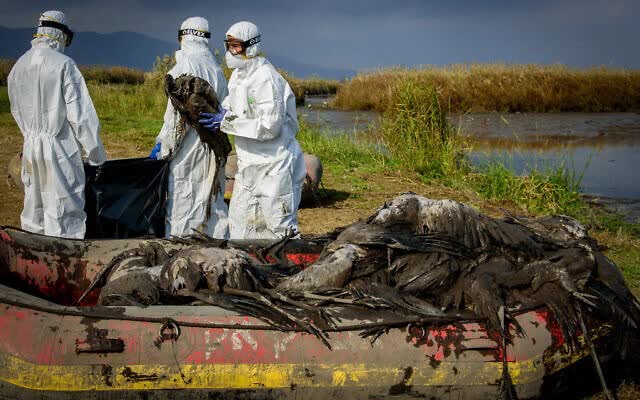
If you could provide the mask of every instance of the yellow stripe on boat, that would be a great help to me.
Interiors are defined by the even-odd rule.
[[[370,364],[206,364],[173,366],[165,365],[143,365],[111,366],[107,364],[85,365],[37,365],[5,353],[0,355],[0,380],[27,389],[49,391],[76,391],[97,390],[104,391],[127,390],[190,389],[272,389],[296,387],[324,388],[331,387],[381,387],[395,385],[402,381],[405,385],[422,386],[456,386],[495,385],[502,378],[502,362],[442,362],[433,367],[426,361],[420,366],[386,367]],[[577,351],[573,354],[555,354],[552,360],[545,359],[544,364],[541,356],[530,360],[507,363],[514,384],[518,385],[533,382],[552,372],[544,369],[554,364],[556,370],[573,363],[585,356],[586,351]]]

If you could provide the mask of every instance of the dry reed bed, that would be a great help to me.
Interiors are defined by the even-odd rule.
[[[105,84],[142,84],[145,80],[145,75],[144,71],[126,67],[114,66],[80,66],[80,69],[86,81]],[[7,78],[16,60],[10,59],[0,59],[0,86],[7,86]]]
[[[549,112],[572,111],[595,112],[640,110],[640,70],[611,69],[602,67],[585,69],[579,69],[558,65],[543,66],[538,65],[472,64],[468,65],[454,65],[441,68],[433,67],[423,67],[414,69],[394,68],[362,73],[339,87],[334,105],[346,110],[372,110],[383,112],[391,108],[393,100],[393,88],[398,82],[412,81],[427,85],[433,85],[437,88],[441,104],[450,112],[477,112],[490,111],[513,112]]]

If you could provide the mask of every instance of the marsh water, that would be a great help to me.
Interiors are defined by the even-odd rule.
[[[580,190],[592,201],[624,214],[629,222],[640,222],[640,113],[473,113],[450,116],[451,123],[470,139],[472,150],[470,157],[473,163],[477,165],[498,160],[510,166],[518,173],[526,173],[531,169],[546,170],[563,164],[573,172],[580,185]],[[307,106],[297,111],[311,124],[322,127],[329,134],[337,132],[350,133],[377,127],[380,117],[374,112],[355,112],[341,111],[328,108],[329,98],[307,98]]]

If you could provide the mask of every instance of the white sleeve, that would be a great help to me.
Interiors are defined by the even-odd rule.
[[[271,140],[279,135],[285,118],[284,95],[284,90],[275,83],[269,74],[253,86],[255,98],[251,101],[255,102],[256,118],[247,118],[236,115],[232,112],[227,113],[221,124],[221,130],[227,134],[259,140]],[[227,97],[224,104],[228,104],[232,101]]]
[[[177,113],[169,99],[167,101],[167,105],[164,116],[164,123],[159,133],[156,138],[156,143],[161,143],[160,155],[159,159],[164,159],[170,156],[174,150],[176,145],[176,134],[177,120],[176,115]]]
[[[18,98],[15,87],[16,87],[16,83],[14,81],[14,72],[13,67],[7,78],[8,94],[10,105],[11,114],[22,132],[24,132],[22,120],[17,103],[18,105]]]
[[[72,62],[67,64],[64,72],[63,91],[66,107],[67,119],[73,129],[76,138],[81,145],[87,157],[87,161],[92,165],[102,165],[107,159],[105,151],[99,135],[100,127],[99,120],[85,82],[76,64]]]
[[[228,96],[228,91],[226,78],[225,78],[221,68],[217,68],[216,74],[214,78],[216,81],[213,83],[217,98],[219,103],[222,104],[223,100]]]

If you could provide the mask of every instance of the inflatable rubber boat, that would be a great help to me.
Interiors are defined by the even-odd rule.
[[[168,248],[184,246],[164,239],[68,240],[34,234],[10,227],[1,227],[0,235],[0,398],[57,399],[199,398],[369,399],[406,397],[483,399],[496,397],[507,368],[519,399],[559,395],[561,387],[571,391],[589,381],[598,382],[588,348],[580,335],[578,348],[570,350],[552,313],[545,308],[517,311],[516,318],[524,332],[503,347],[500,337],[488,333],[483,322],[472,319],[451,325],[426,326],[419,320],[372,310],[354,314],[346,310],[335,326],[328,330],[331,350],[314,336],[295,329],[279,330],[259,319],[213,306],[189,306],[109,307],[95,306],[97,291],[75,304],[100,271],[116,254],[147,241],[158,241]],[[303,267],[317,259],[322,246],[312,241],[294,240],[286,245],[283,253],[287,259]],[[615,352],[607,340],[614,328],[604,322],[588,320],[591,338],[602,361]],[[266,243],[244,243],[245,247],[262,246]],[[375,338],[365,333],[381,328]]]

